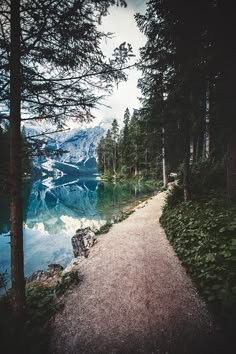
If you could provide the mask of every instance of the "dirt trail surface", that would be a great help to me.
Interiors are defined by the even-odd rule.
[[[53,324],[53,334],[51,346],[51,353],[105,353],[146,353],[175,354],[210,353],[212,339],[213,325],[205,305],[198,295],[194,287],[167,240],[164,232],[159,223],[159,219],[164,198],[164,194],[160,193],[138,207],[135,212],[122,222],[114,225],[108,233],[99,237],[98,244],[92,248],[89,258],[82,262],[80,269],[82,282],[67,295],[65,307],[62,312],[57,315]]]

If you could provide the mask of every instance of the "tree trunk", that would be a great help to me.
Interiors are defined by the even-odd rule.
[[[135,161],[134,177],[135,175],[135,178],[138,174],[137,161]]]
[[[147,178],[148,172],[148,150],[146,147],[145,152],[145,172]]]
[[[196,134],[193,138],[192,149],[192,159],[193,163],[197,161],[197,141],[198,143],[197,139]]]
[[[185,139],[184,162],[184,176],[183,180],[184,194],[184,201],[187,201],[189,198],[190,191],[189,182],[189,174],[190,170],[189,166],[190,162],[190,132],[189,121],[188,117],[185,117],[184,122]]]
[[[10,214],[11,236],[11,266],[12,294],[13,308],[15,319],[18,324],[22,323],[23,319],[25,302],[25,290],[24,267],[23,240],[23,216],[21,190],[22,183],[21,158],[21,82],[20,45],[20,0],[11,0],[11,44],[10,67],[10,183]]]
[[[236,197],[236,143],[235,139],[233,139],[231,138],[228,144],[227,172],[227,187],[228,197],[231,199],[235,199]]]
[[[166,189],[168,182],[168,176],[166,164],[166,156],[165,139],[165,130],[163,126],[162,131],[162,159],[163,175],[163,185]]]
[[[201,117],[199,132],[197,147],[197,160],[202,160],[204,157],[204,117]]]
[[[117,154],[117,146],[116,141],[113,146],[113,171],[116,176],[116,168]]]
[[[106,168],[106,162],[105,155],[103,155],[103,173],[105,176]]]
[[[138,147],[136,143],[135,146],[135,165],[134,176],[137,176],[138,174]]]
[[[206,84],[206,98],[205,117],[205,125],[204,144],[204,157],[207,158],[209,157],[210,149],[210,136],[209,132],[210,120],[210,94],[209,81],[207,81]]]

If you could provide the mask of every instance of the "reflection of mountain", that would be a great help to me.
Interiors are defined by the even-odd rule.
[[[99,219],[96,209],[97,197],[96,191],[97,183],[96,179],[78,180],[73,180],[67,176],[54,180],[50,177],[46,179],[36,181],[33,185],[30,197],[27,218],[27,228],[33,228],[37,227],[42,230],[55,234],[60,231],[67,228],[66,222],[70,219],[75,221],[82,218],[89,219]],[[80,226],[79,222],[77,227]],[[74,226],[74,232],[76,227]]]
[[[24,189],[25,215],[27,209],[27,216],[25,217],[24,240],[25,268],[25,274],[29,275],[38,269],[46,269],[48,264],[53,263],[59,263],[64,266],[70,261],[73,256],[71,242],[71,238],[77,229],[89,226],[98,228],[103,225],[106,221],[114,218],[114,216],[120,213],[124,206],[132,202],[133,200],[151,192],[145,185],[141,184],[134,185],[130,183],[106,183],[98,182],[95,178],[77,179],[65,175],[56,179],[50,177],[38,180],[33,183],[28,203],[28,209],[26,206],[30,183],[26,184]],[[9,228],[8,224],[9,218],[8,214],[4,215],[0,212],[0,271],[7,270],[10,275],[10,237],[1,235],[1,232],[8,232]],[[5,200],[3,204],[0,203],[3,211],[8,211],[8,200]]]

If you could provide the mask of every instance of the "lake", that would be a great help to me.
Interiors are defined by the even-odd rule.
[[[28,276],[37,270],[45,270],[50,263],[58,263],[65,267],[73,257],[71,238],[77,229],[89,226],[97,229],[108,221],[111,221],[124,210],[136,202],[144,199],[153,194],[155,188],[149,184],[141,183],[111,183],[99,181],[95,178],[74,179],[70,177],[65,176],[55,179],[51,177],[37,180],[33,182],[29,180],[25,182],[23,197],[24,205],[24,245],[25,275]],[[9,202],[7,198],[3,199],[1,197],[0,206],[1,213],[0,218],[0,272],[6,271],[8,279],[10,278],[10,247],[9,224]]]

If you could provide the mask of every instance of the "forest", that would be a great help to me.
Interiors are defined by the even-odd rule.
[[[225,324],[226,332],[233,334],[236,310],[236,283],[235,264],[236,260],[235,217],[236,177],[236,103],[234,89],[236,74],[235,64],[236,56],[236,47],[234,37],[236,30],[233,17],[234,1],[196,1],[179,1],[177,7],[175,1],[148,1],[145,15],[136,14],[137,27],[147,36],[146,45],[140,49],[141,59],[138,65],[143,73],[138,85],[141,90],[141,109],[135,111],[131,114],[128,109],[124,113],[123,126],[120,130],[115,119],[97,149],[99,169],[105,178],[121,179],[134,178],[139,180],[148,179],[161,180],[164,187],[173,181],[173,175],[177,174],[177,180],[167,198],[161,221],[169,240],[203,296],[216,316]]]
[[[141,107],[130,112],[129,107],[125,110],[121,128],[116,118],[97,146],[97,156],[98,168],[104,179],[117,180],[127,179],[161,181],[163,192],[175,180],[168,192],[160,221],[172,246],[212,311],[232,339],[236,313],[236,276],[235,272],[236,252],[236,205],[236,113],[235,84],[236,76],[235,5],[233,0],[178,0],[178,7],[175,0],[148,0],[146,6],[146,13],[135,15],[137,27],[146,37],[146,43],[140,50],[140,60],[134,65],[143,73],[138,82]],[[21,125],[24,120],[44,121],[49,119],[57,131],[63,129],[66,121],[89,122],[94,119],[92,108],[99,106],[104,94],[110,94],[113,86],[127,79],[127,68],[131,67],[129,59],[133,57],[131,44],[123,43],[115,49],[112,58],[106,58],[100,48],[101,40],[109,36],[97,29],[102,17],[108,15],[108,8],[114,5],[126,7],[126,1],[101,0],[77,1],[56,1],[2,0],[0,12],[0,53],[1,93],[0,102],[8,106],[10,113],[8,133],[0,129],[1,151],[8,151],[0,157],[1,193],[10,192],[11,249],[12,275],[11,304],[14,321],[14,333],[22,334],[28,300],[24,275],[22,191],[22,176],[30,171],[30,159],[31,149],[21,130]],[[23,109],[31,113],[31,117],[22,117]]]
[[[234,63],[236,54],[234,37],[235,27],[232,15],[234,6],[232,1],[192,1],[180,1],[177,8],[174,1],[148,1],[146,15],[136,14],[137,27],[147,36],[147,44],[140,49],[141,59],[138,65],[142,72],[142,76],[138,84],[142,94],[141,100],[142,108],[134,111],[132,115],[126,110],[123,121],[124,125],[122,130],[119,134],[116,120],[98,147],[98,158],[101,171],[116,174],[117,172],[132,176],[152,174],[157,176],[164,163],[166,179],[171,172],[182,171],[185,200],[191,195],[191,172],[205,170],[212,174],[210,183],[226,189],[230,199],[235,197],[235,170],[236,166],[235,133],[235,102],[234,91],[235,67]]]

